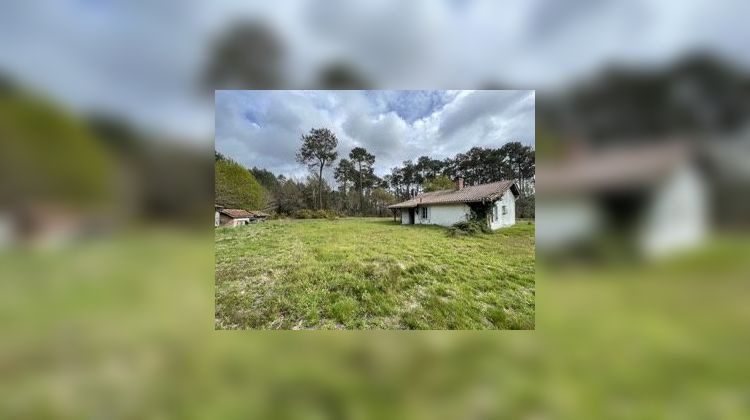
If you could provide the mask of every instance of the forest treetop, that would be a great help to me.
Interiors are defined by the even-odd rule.
[[[283,214],[293,214],[302,209],[332,210],[344,215],[383,216],[388,214],[387,206],[397,201],[407,199],[423,192],[450,188],[452,181],[458,177],[463,177],[466,185],[474,185],[504,180],[516,180],[521,194],[519,209],[520,217],[534,217],[535,150],[518,142],[508,142],[497,148],[474,147],[451,158],[439,159],[425,155],[413,160],[407,160],[382,177],[375,174],[374,165],[378,157],[363,147],[357,147],[339,158],[337,148],[338,140],[331,131],[323,128],[316,128],[301,137],[298,162],[309,167],[309,175],[303,179],[290,178],[275,174],[267,169],[254,167],[249,170],[253,183],[257,181],[265,191],[263,209]],[[324,177],[324,171],[332,171],[336,185],[329,184]],[[216,162],[227,159],[219,153],[215,152]],[[232,189],[217,184],[217,190],[226,191]]]

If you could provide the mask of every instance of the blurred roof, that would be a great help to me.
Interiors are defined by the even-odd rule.
[[[492,183],[473,186],[467,186],[460,190],[443,190],[421,194],[409,200],[389,206],[390,209],[401,208],[409,208],[427,204],[445,204],[458,203],[477,202],[485,200],[492,200],[498,197],[509,188],[513,189],[515,194],[519,193],[513,181],[500,181]]]
[[[536,174],[537,176],[536,191],[543,194],[549,193],[591,192],[652,186],[689,161],[690,155],[688,147],[680,143],[667,143],[663,144],[641,145],[633,147],[613,149],[600,152],[585,151],[565,161],[545,163],[537,166]]]

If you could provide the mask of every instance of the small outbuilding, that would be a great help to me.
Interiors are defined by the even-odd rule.
[[[217,226],[223,226],[234,227],[263,221],[267,219],[268,214],[258,211],[254,212],[241,209],[228,209],[223,208],[215,210],[218,215],[219,221]]]
[[[455,189],[430,192],[418,195],[409,200],[389,206],[394,212],[401,212],[401,224],[428,224],[446,226],[450,226],[458,222],[469,220],[473,214],[480,219],[484,219],[492,230],[515,225],[515,202],[519,196],[519,190],[513,181],[502,181],[465,187],[463,178],[457,178]]]

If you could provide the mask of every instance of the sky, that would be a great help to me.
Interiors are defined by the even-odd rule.
[[[257,166],[288,177],[302,178],[309,173],[306,167],[296,162],[295,155],[301,144],[301,136],[314,128],[329,128],[337,136],[339,157],[346,157],[354,147],[363,147],[376,156],[375,173],[382,177],[406,160],[412,160],[424,155],[439,159],[451,157],[475,147],[498,148],[509,141],[517,141],[533,147],[535,140],[535,92],[528,90],[457,91],[216,91],[215,149],[249,168]],[[330,169],[326,175],[330,182],[332,174]]]
[[[238,21],[261,22],[285,45],[285,59],[282,64],[285,86],[315,87],[316,73],[329,62],[346,62],[375,87],[393,89],[448,89],[496,86],[518,89],[536,89],[541,96],[553,88],[569,85],[615,63],[640,67],[662,65],[694,51],[710,51],[746,66],[750,60],[750,27],[747,23],[750,5],[746,0],[725,0],[719,8],[713,0],[593,0],[558,2],[535,0],[486,1],[478,0],[410,1],[334,0],[323,2],[296,0],[277,2],[238,0],[207,2],[195,0],[153,0],[149,2],[105,0],[64,0],[39,3],[26,0],[5,0],[0,7],[0,73],[77,111],[110,113],[159,134],[210,145],[214,136],[213,93],[200,90],[199,80],[211,56],[212,41]],[[407,124],[417,116],[406,113],[400,118]]]

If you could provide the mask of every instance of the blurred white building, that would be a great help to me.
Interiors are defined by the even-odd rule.
[[[694,165],[690,150],[683,145],[671,143],[664,145],[652,145],[598,152],[583,151],[561,162],[539,164],[537,170],[537,248],[543,252],[562,251],[570,247],[605,243],[610,239],[627,242],[639,254],[647,256],[659,256],[699,244],[706,235],[708,226],[708,204],[706,184]]]

